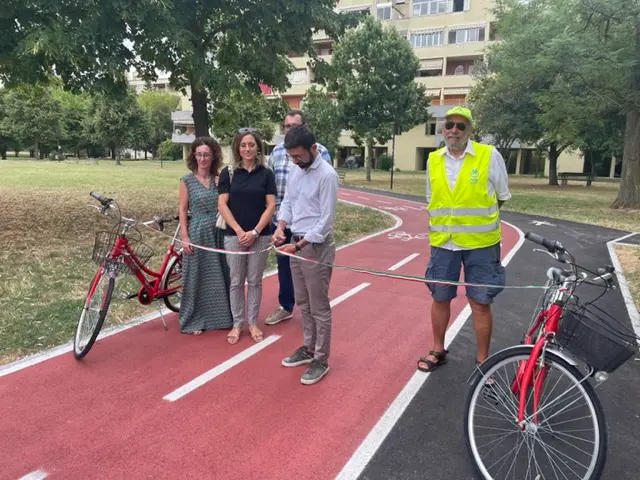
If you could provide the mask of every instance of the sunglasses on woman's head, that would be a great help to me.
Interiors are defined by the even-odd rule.
[[[458,122],[448,121],[444,124],[445,129],[449,130],[453,129],[454,126],[456,126],[458,130],[463,131],[465,131],[467,127],[466,123],[462,122]]]
[[[257,129],[255,128],[247,127],[243,127],[238,130],[238,133],[242,134],[243,133],[252,133],[257,131]]]

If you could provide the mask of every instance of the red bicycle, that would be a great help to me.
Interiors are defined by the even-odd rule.
[[[494,354],[475,369],[466,403],[464,429],[465,443],[477,471],[484,479],[582,479],[600,479],[606,461],[607,447],[607,430],[604,412],[590,378],[597,386],[606,380],[608,376],[638,352],[638,338],[631,329],[596,306],[594,302],[614,287],[614,267],[599,268],[591,278],[560,242],[548,240],[534,233],[526,233],[525,238],[545,248],[535,250],[548,254],[558,261],[570,265],[568,270],[552,267],[547,270],[548,280],[542,302],[520,345],[507,348]],[[576,288],[584,283],[603,288],[603,293],[594,300],[582,304],[575,294]]]
[[[153,255],[153,249],[142,242],[142,235],[135,226],[141,225],[148,226],[154,225],[161,232],[164,228],[164,224],[177,220],[178,217],[154,216],[153,220],[142,222],[122,216],[116,203],[113,199],[103,197],[92,191],[90,195],[102,205],[89,205],[106,215],[116,210],[118,221],[111,231],[101,231],[96,233],[92,257],[92,261],[99,266],[92,280],[77,324],[73,347],[73,352],[76,359],[81,359],[88,353],[94,344],[102,327],[110,305],[116,278],[126,273],[130,273],[138,280],[140,287],[135,294],[125,294],[124,299],[137,298],[142,305],[147,305],[156,300],[163,300],[166,307],[175,312],[179,312],[181,292],[182,251],[175,248],[179,230],[178,225],[164,255],[158,271],[152,270],[145,265]],[[165,330],[167,326],[160,310]]]

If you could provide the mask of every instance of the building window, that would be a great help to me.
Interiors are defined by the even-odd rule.
[[[413,16],[423,16],[432,15],[443,14],[447,12],[447,0],[413,0]]]
[[[421,33],[415,34],[411,34],[410,38],[410,42],[413,47],[428,47],[442,45],[444,44],[444,31],[435,31],[437,32]]]
[[[377,19],[382,21],[387,20],[391,20],[391,5],[378,5],[377,8]]]
[[[465,0],[453,0],[453,12],[460,12],[464,11],[464,8]]]
[[[449,31],[448,40],[448,44],[457,44],[475,42],[484,41],[485,35],[485,30],[484,26],[479,28],[475,28],[454,30]]]

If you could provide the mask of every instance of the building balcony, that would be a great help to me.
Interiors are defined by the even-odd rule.
[[[184,145],[188,145],[192,143],[195,139],[195,134],[188,134],[184,133],[184,134],[173,133],[171,139],[173,143],[175,143]]]
[[[171,114],[171,118],[175,128],[177,126],[193,126],[194,122],[192,116],[193,112],[189,110],[182,110],[180,111],[173,111]]]
[[[426,89],[431,90],[431,89],[448,88],[470,88],[474,82],[470,75],[447,75],[445,76],[419,77],[415,79],[417,83],[424,85]]]

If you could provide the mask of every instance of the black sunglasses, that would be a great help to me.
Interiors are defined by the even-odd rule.
[[[256,128],[246,127],[242,127],[244,128],[240,128],[238,131],[239,134],[246,133],[252,133],[257,131],[257,129]]]
[[[444,127],[448,130],[453,129],[454,126],[456,126],[458,130],[463,131],[465,131],[467,127],[466,123],[462,122],[458,122],[448,121],[444,124]]]

